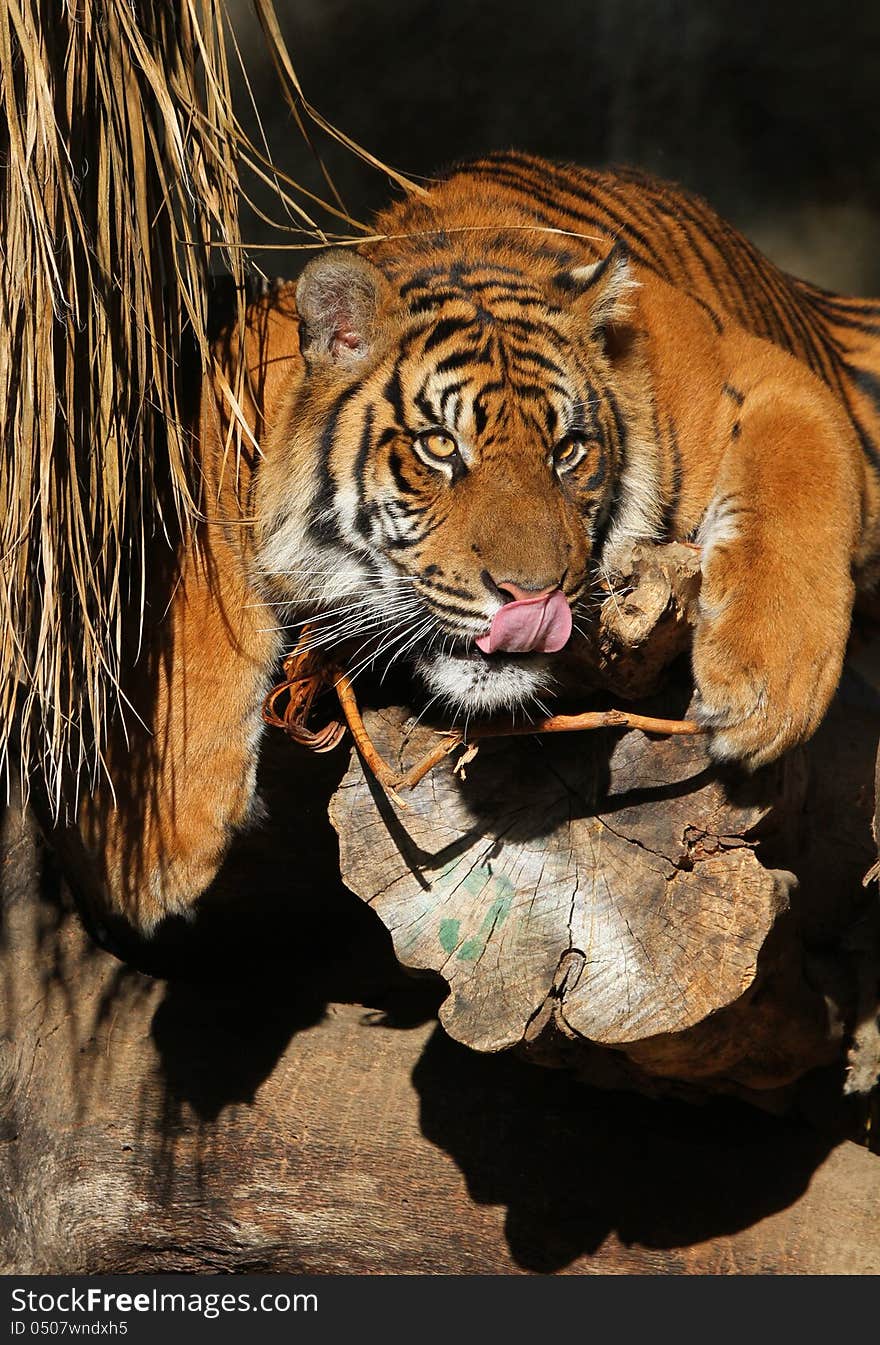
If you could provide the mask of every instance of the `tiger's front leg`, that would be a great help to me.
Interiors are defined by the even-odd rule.
[[[206,539],[188,557],[162,627],[151,635],[157,654],[153,675],[127,688],[134,711],[111,745],[109,760],[113,791],[104,788],[83,805],[79,828],[96,867],[97,889],[84,892],[100,922],[107,916],[121,916],[147,935],[168,915],[187,915],[217,874],[234,836],[256,815],[256,778],[263,698],[269,687],[280,644],[273,613],[249,586],[239,554],[221,539],[214,543]]]
[[[764,378],[743,394],[718,476],[717,489],[701,524],[699,539],[703,548],[703,577],[692,664],[699,698],[698,718],[711,730],[711,752],[718,760],[739,760],[751,770],[775,759],[788,748],[810,737],[819,725],[838,686],[848,637],[854,594],[853,566],[860,524],[860,464],[858,444],[843,411],[823,385],[788,362],[784,377]]]

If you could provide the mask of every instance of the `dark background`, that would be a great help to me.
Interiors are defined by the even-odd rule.
[[[680,182],[704,195],[784,267],[842,291],[880,294],[880,5],[873,0],[841,5],[827,0],[562,0],[276,0],[277,11],[304,93],[328,119],[380,158],[410,175],[428,175],[459,157],[512,146],[593,165],[626,161]],[[231,0],[231,14],[277,165],[314,189],[322,190],[321,178],[279,93],[249,0]],[[391,189],[384,175],[318,136],[350,212],[362,219],[388,199]],[[248,213],[243,226],[247,242],[276,245],[284,236]],[[262,267],[273,274],[297,274],[299,253],[259,253]],[[244,84],[239,79],[240,113],[250,132],[255,129]]]

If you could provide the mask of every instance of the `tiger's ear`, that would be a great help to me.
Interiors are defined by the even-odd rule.
[[[362,360],[368,353],[375,337],[380,299],[386,282],[380,271],[367,260],[352,252],[338,249],[322,255],[309,262],[301,274],[296,291],[296,306],[301,321],[300,344],[307,363],[313,365],[323,363],[350,365]]]
[[[573,308],[588,319],[593,337],[604,341],[607,328],[625,321],[629,310],[628,298],[630,293],[639,283],[633,278],[626,249],[622,243],[616,242],[606,256],[595,263],[576,267],[561,273],[556,278],[556,285],[570,294]]]

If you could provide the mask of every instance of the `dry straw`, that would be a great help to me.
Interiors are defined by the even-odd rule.
[[[232,107],[228,60],[237,50],[220,0],[6,0],[0,7],[0,153],[6,178],[0,206],[0,413],[4,425],[0,476],[0,771],[18,758],[25,774],[39,781],[57,813],[100,775],[107,732],[123,701],[123,671],[138,647],[147,569],[157,537],[185,537],[202,504],[185,427],[185,382],[178,356],[187,338],[207,365],[208,271],[227,265],[242,297],[244,257],[238,219],[242,170],[272,186],[288,224],[305,246],[354,239],[364,228],[346,214],[329,178],[326,202],[278,174],[266,149],[246,139]],[[282,88],[303,134],[315,126],[386,172],[391,171],[323,120],[304,98],[269,0],[253,0]],[[223,386],[233,408],[238,403],[242,369]],[[422,189],[391,173],[406,190]]]

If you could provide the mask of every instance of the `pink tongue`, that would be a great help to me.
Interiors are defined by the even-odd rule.
[[[563,593],[558,589],[550,594],[514,601],[501,607],[495,615],[488,633],[475,639],[477,646],[486,654],[497,652],[555,652],[563,648],[569,638],[572,628],[572,616],[570,607]]]

